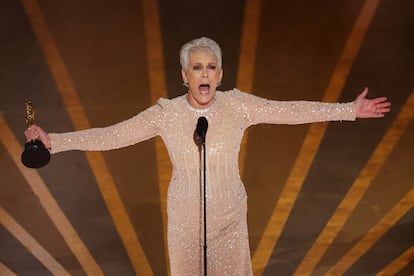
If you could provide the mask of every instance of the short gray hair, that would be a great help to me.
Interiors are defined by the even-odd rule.
[[[216,57],[217,59],[217,65],[220,70],[222,67],[222,54],[220,46],[213,40],[209,38],[205,37],[201,37],[193,40],[183,45],[180,52],[180,60],[181,66],[184,71],[187,71],[188,67],[189,58],[190,54],[196,51],[203,51],[207,53]]]

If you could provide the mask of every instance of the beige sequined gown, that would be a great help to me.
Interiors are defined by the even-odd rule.
[[[207,171],[206,175],[208,271],[209,275],[252,275],[246,216],[247,212],[247,198],[244,186],[240,179],[238,165],[238,158],[241,139],[246,128],[258,123],[296,124],[320,121],[341,120],[355,120],[355,103],[338,104],[298,101],[284,102],[267,100],[235,90],[224,92],[217,91],[214,102],[207,110],[198,110],[191,107],[187,102],[184,95],[171,100],[160,99],[157,104],[140,113],[134,117],[113,126],[60,134],[50,134],[53,153],[70,150],[108,150],[132,145],[160,134],[165,143],[173,166],[172,178],[169,186],[167,203],[168,221],[168,244],[172,275],[200,275],[203,269],[203,229],[199,164],[199,151],[192,138],[199,116],[205,116],[209,123],[206,139]]]

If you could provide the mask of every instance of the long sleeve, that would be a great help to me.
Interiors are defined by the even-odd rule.
[[[262,123],[277,124],[300,124],[316,122],[330,121],[355,120],[356,116],[355,106],[355,102],[343,103],[329,103],[306,101],[281,101],[269,100],[235,90],[233,93],[238,102],[247,125],[253,125]]]
[[[64,133],[50,133],[49,136],[51,140],[51,153],[55,153],[72,150],[97,151],[102,151],[120,148],[135,144],[142,141],[146,140],[158,135],[161,128],[163,113],[163,109],[160,104],[156,104],[131,118],[111,126],[100,128],[94,128],[83,130]]]

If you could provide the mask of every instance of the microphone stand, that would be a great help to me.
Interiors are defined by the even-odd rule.
[[[206,139],[206,135],[208,127],[208,120],[204,117],[200,117],[198,120],[195,132],[194,133],[194,142],[198,145],[200,156],[200,178],[201,176],[201,164],[203,168],[203,213],[204,240],[204,247],[203,245],[204,253],[204,275],[207,276],[207,234],[206,201],[206,147],[205,143]],[[203,160],[201,163],[201,150],[203,153]],[[200,180],[200,186],[201,184],[201,178]],[[201,201],[201,195],[200,198]]]
[[[206,208],[206,149],[205,140],[204,138],[202,143],[203,159],[203,212],[204,240],[204,247],[203,245],[204,253],[204,275],[207,276],[207,229]]]

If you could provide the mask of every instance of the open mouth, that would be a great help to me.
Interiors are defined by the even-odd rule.
[[[208,84],[201,84],[199,87],[199,89],[202,94],[206,94],[209,93],[210,87],[210,85]]]

